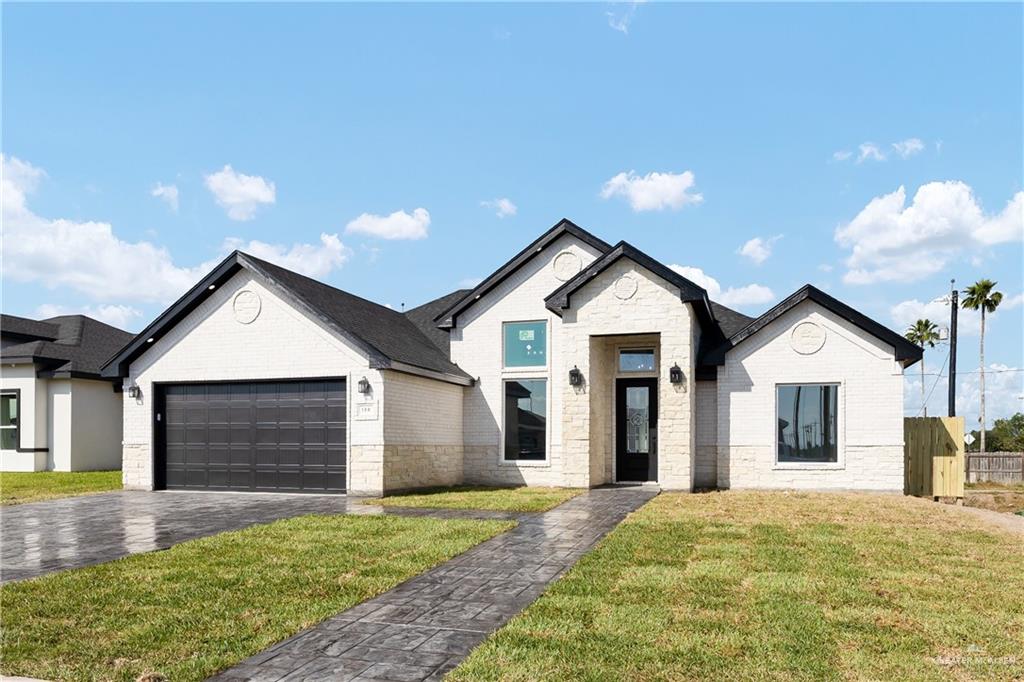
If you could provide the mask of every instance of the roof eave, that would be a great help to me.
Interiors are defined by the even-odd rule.
[[[439,329],[453,329],[459,315],[527,263],[539,252],[565,234],[570,234],[599,251],[605,252],[613,247],[567,218],[563,218],[527,246],[458,301],[434,318]]]

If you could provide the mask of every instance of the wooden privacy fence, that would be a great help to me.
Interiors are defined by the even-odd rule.
[[[1024,453],[1018,452],[987,452],[984,456],[979,453],[966,453],[966,470],[967,482],[971,483],[980,482],[989,482],[1007,484],[1018,484],[1024,482]]]
[[[904,418],[905,464],[905,494],[933,498],[962,498],[964,494],[964,419],[960,417]]]

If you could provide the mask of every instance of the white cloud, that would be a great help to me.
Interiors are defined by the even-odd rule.
[[[615,9],[611,10],[605,12],[608,22],[609,27],[624,34],[628,34],[630,26],[635,16],[638,4],[642,4],[643,0],[634,0],[624,3],[615,3]]]
[[[986,367],[986,418],[988,428],[992,427],[995,420],[1008,417],[1021,410],[1022,398],[1024,394],[1024,372],[1020,367],[998,363],[992,363]],[[965,430],[977,430],[980,410],[980,373],[976,367],[964,362],[961,357],[961,364],[958,368],[956,402],[957,414],[965,418]],[[947,352],[926,351],[927,361],[924,380],[929,416],[947,415],[949,377],[940,375],[948,375],[948,367],[941,367]],[[904,375],[904,410],[906,416],[917,416],[921,411],[921,387],[920,368],[916,365],[907,369]]]
[[[670,268],[679,274],[705,289],[712,300],[730,307],[747,308],[754,306],[760,306],[774,301],[776,297],[769,287],[758,284],[750,284],[739,287],[730,287],[723,290],[719,282],[699,268],[672,264]]]
[[[834,270],[834,266],[830,264],[826,263],[822,263],[817,266],[817,269],[823,272],[828,273],[832,272]]]
[[[468,277],[470,278],[465,278],[459,281],[457,286],[461,289],[470,289],[474,288],[481,283],[484,279],[477,277]]]
[[[774,243],[784,236],[780,234],[766,239],[758,237],[749,240],[738,249],[737,253],[748,258],[754,263],[760,265],[771,256]]]
[[[835,241],[852,252],[845,262],[848,268],[843,280],[851,285],[890,281],[915,281],[939,272],[957,256],[967,255],[987,246],[1024,239],[1024,192],[1018,192],[998,215],[985,215],[968,184],[957,181],[927,183],[919,188],[910,205],[906,206],[906,192],[903,186],[892,193],[872,199],[851,222],[836,229]]]
[[[346,233],[362,234],[388,240],[423,239],[428,236],[428,229],[431,221],[429,213],[425,208],[417,208],[410,214],[400,210],[385,216],[364,213],[348,223],[346,227]]]
[[[227,238],[221,248],[225,253],[237,249],[290,270],[315,278],[324,277],[334,269],[340,267],[351,258],[352,251],[341,242],[337,234],[320,233],[320,244],[296,243],[289,246],[277,244],[271,244],[256,240],[247,242],[238,238]]]
[[[950,310],[948,301],[943,297],[927,302],[922,302],[916,299],[905,300],[891,307],[890,315],[894,323],[894,329],[901,333],[919,319],[928,319],[939,326],[948,328],[950,324]],[[960,307],[958,311],[957,327],[959,336],[978,336],[980,332],[980,311]],[[1024,293],[1006,296],[994,313],[986,313],[986,330],[991,331],[992,325],[998,323],[1002,313],[1024,303]]]
[[[161,199],[170,207],[172,211],[176,213],[179,207],[179,191],[176,185],[165,185],[158,182],[151,191],[151,196]]]
[[[276,188],[274,183],[259,176],[251,176],[236,172],[229,164],[219,171],[205,176],[205,185],[214,196],[217,203],[225,209],[229,218],[238,221],[247,221],[254,217],[257,209],[262,205],[276,203]]]
[[[679,173],[666,173],[652,172],[640,177],[633,171],[619,173],[604,184],[600,196],[605,199],[620,196],[627,198],[634,212],[670,209],[678,210],[687,205],[696,205],[703,202],[702,194],[690,191],[695,183],[695,176],[690,170]]]
[[[859,153],[857,159],[857,163],[861,163],[867,160],[882,161],[886,160],[886,157],[884,153],[876,144],[870,142],[866,142],[859,145]]]
[[[918,138],[909,138],[898,142],[892,143],[892,147],[901,158],[906,159],[923,151],[925,147],[923,141]]]
[[[835,161],[845,161],[851,158],[853,154],[850,150],[840,150],[833,153],[832,158]]]
[[[51,289],[67,287],[105,304],[117,301],[165,303],[178,297],[209,271],[219,258],[189,268],[176,265],[167,249],[146,241],[129,242],[118,237],[109,223],[93,221],[83,222],[39,216],[28,207],[27,199],[45,173],[25,162],[0,155],[0,192],[2,207],[4,278],[24,282],[37,282]],[[325,274],[326,265],[337,266],[344,262],[346,251],[334,235],[322,235],[319,246],[299,244],[287,249],[250,241],[244,248],[299,271]],[[223,244],[221,257],[237,245],[244,244],[240,239],[228,238]]]
[[[482,207],[494,209],[497,217],[501,218],[513,216],[517,215],[517,207],[512,201],[507,198],[499,198],[493,200],[480,202]]]
[[[43,304],[36,309],[35,316],[40,319],[46,319],[59,316],[79,314],[87,316],[121,329],[133,331],[137,328],[135,323],[142,314],[141,310],[125,305],[102,304],[95,306],[72,307],[52,304]]]

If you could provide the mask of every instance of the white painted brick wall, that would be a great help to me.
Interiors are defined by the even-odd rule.
[[[812,302],[805,301],[728,354],[718,374],[718,479],[720,487],[745,488],[855,489],[901,491],[903,486],[903,382],[901,366],[895,361],[893,349]],[[776,463],[777,418],[775,404],[777,383],[839,383],[839,464],[816,468]],[[826,329],[826,344],[815,354],[803,355],[793,351],[789,337],[794,326],[807,319]]]
[[[371,382],[376,400],[381,398],[383,383],[379,372],[369,369],[367,359],[327,329],[286,302],[246,271],[241,271],[193,311],[170,332],[132,363],[125,387],[134,382],[143,390],[141,399],[124,398],[123,480],[126,488],[152,489],[153,484],[152,413],[153,383],[228,380],[250,380],[346,376],[349,390],[349,489],[353,492],[378,493],[383,490],[383,420],[355,421],[351,414],[356,382],[364,376]],[[260,314],[252,324],[240,324],[234,317],[232,303],[234,295],[243,288],[256,292],[262,301]]]
[[[584,268],[599,255],[596,250],[567,234],[547,247],[531,261],[459,317],[451,335],[451,359],[472,376],[479,379],[475,386],[465,389],[464,406],[464,466],[466,482],[495,484],[570,485],[571,477],[565,472],[562,451],[562,385],[567,382],[567,374],[551,373],[550,368],[561,367],[560,319],[545,308],[543,299],[563,283],[555,277],[550,263],[561,251],[570,250],[579,256]],[[503,378],[548,378],[548,462],[500,462],[503,409]],[[548,366],[539,370],[503,369],[502,322],[546,320],[548,324]]]
[[[463,387],[426,378],[386,370],[381,372],[384,383],[384,418],[383,487],[385,491],[403,490],[417,487],[454,485],[463,481]]]

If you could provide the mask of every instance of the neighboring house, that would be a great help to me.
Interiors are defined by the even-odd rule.
[[[104,375],[124,382],[124,483],[129,487],[373,493],[457,483],[589,486],[622,481],[653,481],[670,490],[702,487],[902,490],[903,483],[903,370],[921,358],[919,347],[808,284],[755,320],[710,301],[705,290],[626,243],[612,246],[564,219],[472,290],[458,291],[403,314],[236,251],[131,342],[104,369]]]
[[[0,471],[74,471],[119,469],[121,465],[121,432],[123,419],[120,383],[100,376],[100,368],[134,335],[88,317],[80,315],[61,316],[39,321],[3,314],[0,320]]]

